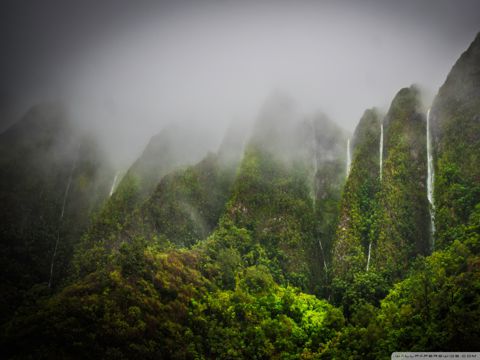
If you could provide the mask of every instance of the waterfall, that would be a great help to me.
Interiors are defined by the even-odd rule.
[[[53,277],[54,263],[57,251],[60,238],[60,233],[61,225],[63,220],[66,204],[67,199],[71,185],[74,170],[76,166],[76,161],[74,161],[69,176],[64,194],[61,212],[58,225],[57,231],[57,235],[53,254],[51,259],[50,270],[50,274],[49,278],[48,287],[51,288]]]
[[[313,137],[312,139],[313,143],[312,147],[313,151],[313,182],[312,186],[313,192],[313,199],[314,211],[316,212],[316,205],[317,188],[316,175],[318,171],[318,153],[316,135],[315,124],[316,123],[312,122],[312,131]],[[325,251],[324,251],[320,236],[319,235],[318,240],[318,241],[322,255],[324,268],[326,272],[328,269],[325,256]]]
[[[370,263],[371,255],[371,250],[372,242],[370,241],[368,249],[368,253],[367,262],[366,270],[368,273]]]
[[[313,147],[312,145],[313,153],[313,182],[312,186],[313,192],[313,200],[315,206],[317,192],[316,194],[316,175],[318,171],[318,153],[316,137],[315,125],[313,121],[312,124],[312,134]]]
[[[380,181],[382,181],[383,169],[383,146],[384,140],[383,121],[381,124],[380,132],[380,136],[379,155],[379,167]]]
[[[320,237],[319,240],[319,245],[322,253],[324,266],[326,272],[328,270],[327,263],[326,264],[325,254],[322,244]]]
[[[113,193],[114,192],[116,187],[119,174],[119,172],[117,172],[114,177],[112,185],[110,191],[109,196],[111,197]]]
[[[347,161],[346,174],[348,178],[348,176],[350,171],[351,163],[351,157],[350,142],[350,138],[348,138],[347,143]]]
[[[435,209],[433,196],[434,186],[434,171],[432,151],[431,141],[430,122],[430,109],[428,109],[427,114],[426,130],[427,144],[427,198],[429,202],[430,223],[431,227],[432,246],[432,250],[434,250],[435,242],[434,236],[435,228],[434,217],[434,213]]]

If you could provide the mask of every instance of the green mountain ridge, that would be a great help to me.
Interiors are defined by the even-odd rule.
[[[18,148],[11,159],[2,157],[2,197],[14,211],[5,210],[4,241],[2,260],[5,293],[12,294],[4,299],[0,342],[7,358],[205,359],[388,359],[393,351],[479,351],[480,340],[480,112],[480,34],[456,63],[434,101],[430,112],[435,176],[434,203],[430,205],[427,196],[427,118],[418,87],[403,88],[396,94],[385,116],[375,109],[365,110],[350,142],[346,133],[321,113],[307,118],[298,114],[290,98],[278,94],[266,100],[245,146],[229,134],[217,153],[202,153],[202,139],[183,147],[187,133],[170,128],[154,137],[110,198],[106,197],[114,174],[102,163],[100,154],[81,146],[77,157],[55,162],[56,144],[68,139],[56,118],[33,133],[35,117],[12,128],[15,137],[0,136],[0,146]],[[63,282],[48,290],[44,277],[24,279],[38,268],[20,257],[29,253],[23,243],[38,247],[37,256],[46,258],[58,232],[59,211],[66,192],[60,191],[71,178],[70,206],[78,206],[77,215],[93,214],[90,225],[66,212],[64,222],[72,232],[69,246],[74,255],[63,256]],[[59,173],[57,182],[44,182],[58,191],[52,196],[52,216],[45,226],[22,226],[25,209],[12,204],[25,191],[23,204],[36,204],[36,188],[16,179],[31,179],[29,166],[16,169],[12,164],[36,157],[50,165],[49,174]],[[47,150],[32,157],[31,144]],[[47,218],[48,211],[41,207],[34,211]],[[434,212],[435,228],[431,227],[429,210]],[[350,166],[347,170],[347,150],[352,153]],[[34,238],[21,234],[28,228]],[[21,302],[12,309],[11,301]],[[383,127],[383,149],[380,140]]]
[[[0,197],[2,203],[0,232],[3,240],[1,259],[3,298],[1,309],[2,319],[9,316],[22,300],[29,288],[39,283],[55,286],[62,284],[68,274],[73,250],[89,221],[89,214],[96,209],[108,194],[108,184],[112,171],[108,166],[104,156],[93,139],[84,134],[79,134],[72,127],[64,110],[56,104],[43,104],[33,108],[19,121],[13,124],[11,128],[0,135],[1,171]]]

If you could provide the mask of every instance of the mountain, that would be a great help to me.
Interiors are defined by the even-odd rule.
[[[0,231],[2,240],[1,253],[2,293],[6,295],[2,299],[2,320],[11,311],[30,288],[35,284],[43,284],[52,287],[61,284],[68,272],[73,250],[89,221],[89,214],[96,209],[107,195],[110,178],[112,171],[96,143],[89,137],[74,129],[62,107],[56,104],[42,104],[31,108],[25,116],[0,135],[0,169],[1,226]]]
[[[139,159],[135,162],[114,193],[96,216],[90,229],[85,233],[77,250],[77,255],[74,260],[75,276],[79,277],[94,271],[122,246],[129,246],[133,243],[153,244],[163,249],[189,247],[206,238],[212,232],[225,208],[243,148],[242,133],[232,134],[239,128],[230,128],[227,132],[218,152],[208,154],[197,164],[188,166],[179,164],[200,155],[199,149],[194,149],[195,155],[190,154],[191,148],[200,144],[200,136],[190,147],[182,148],[182,142],[173,143],[171,138],[162,146],[161,139],[173,134],[184,139],[193,134],[191,129],[184,133],[178,128],[170,128],[153,138]],[[145,182],[138,179],[152,179],[153,173],[161,177],[150,195],[146,195]],[[146,159],[153,162],[156,157],[154,168],[139,172],[138,168],[145,167]],[[162,149],[166,151],[156,153],[154,149]],[[163,174],[169,168],[169,173]]]
[[[139,158],[135,161],[127,172],[124,178],[126,182],[133,182],[137,188],[137,195],[138,199],[135,203],[140,203],[148,197],[154,190],[161,179],[167,174],[173,170],[182,166],[195,164],[203,158],[207,153],[212,143],[208,132],[195,126],[190,126],[178,124],[173,124],[166,127],[159,133],[152,138]],[[122,181],[119,185],[117,189],[122,190]]]
[[[104,163],[102,154],[88,138],[78,134],[58,107],[39,107],[0,137],[2,179],[0,197],[7,206],[2,210],[2,284],[3,297],[0,342],[5,359],[44,358],[245,359],[386,359],[395,351],[478,351],[480,342],[480,151],[480,34],[455,64],[428,112],[416,86],[401,89],[394,97],[385,116],[375,109],[365,110],[352,137],[321,113],[310,116],[300,115],[291,99],[279,93],[266,100],[246,141],[231,129],[216,154],[203,152],[204,137],[191,129],[169,127],[154,137],[109,198],[115,173]],[[52,245],[58,244],[52,288],[46,287],[52,256]],[[86,216],[90,213],[93,221],[87,226]],[[429,197],[433,178],[433,198]]]
[[[341,204],[341,209],[332,257],[333,261],[333,276],[338,279],[352,280],[355,273],[363,273],[370,264],[368,259],[371,248],[371,244],[375,240],[374,223],[377,210],[376,199],[380,189],[380,155],[379,157],[381,116],[375,109],[366,110],[355,130],[351,146],[353,154],[351,168],[343,193]]]
[[[280,96],[270,98],[260,113],[245,152],[233,186],[232,195],[227,205],[226,213],[221,220],[219,233],[232,228],[243,233],[248,240],[243,239],[238,243],[225,243],[214,234],[213,238],[218,250],[233,246],[244,264],[265,265],[271,272],[275,280],[281,284],[293,284],[305,290],[320,291],[319,280],[325,278],[325,251],[331,240],[331,235],[328,231],[335,216],[335,205],[329,204],[335,196],[340,196],[340,185],[345,175],[345,134],[323,115],[308,119],[298,118],[290,99]],[[316,209],[327,209],[318,220],[315,215]],[[326,245],[322,251],[322,242]]]
[[[418,255],[427,255],[429,251],[430,228],[426,184],[427,165],[425,119],[422,112],[418,90],[414,86],[400,90],[393,100],[384,120],[374,109],[366,111],[359,123],[354,135],[353,145],[354,153],[351,171],[344,189],[341,205],[341,212],[333,252],[333,291],[337,303],[342,303],[346,310],[361,300],[376,303],[386,294],[388,287],[406,275]],[[358,296],[350,295],[347,289],[352,287],[360,289],[365,286],[369,286],[370,290]]]
[[[378,234],[377,245],[374,252],[372,265],[395,280],[403,277],[409,267],[412,260],[419,254],[426,255],[429,251],[429,219],[426,183],[427,165],[425,116],[421,110],[420,95],[418,90],[414,86],[400,90],[395,97],[384,120],[385,145],[384,154],[383,175],[379,197]]]
[[[410,268],[403,280],[398,282],[391,288],[391,284],[385,284],[385,278],[375,276],[376,270],[354,276],[352,285],[343,287],[343,306],[349,322],[336,339],[330,343],[324,354],[326,358],[364,358],[381,359],[395,351],[477,351],[480,340],[480,296],[478,291],[480,284],[480,201],[478,195],[480,180],[478,174],[479,118],[480,110],[478,98],[480,91],[480,33],[456,63],[439,91],[427,116],[432,136],[435,179],[433,205],[428,209],[420,193],[424,193],[427,159],[419,152],[410,152],[411,158],[400,167],[385,164],[384,171],[389,173],[384,175],[380,194],[385,193],[386,176],[391,176],[389,189],[401,182],[400,190],[409,184],[410,197],[416,195],[417,203],[404,203],[401,197],[392,198],[383,194],[380,198],[392,200],[381,204],[380,214],[403,207],[405,211],[390,217],[391,225],[382,220],[380,230],[398,229],[384,237],[384,241],[403,234],[405,240],[411,238],[410,246],[405,242],[406,248],[428,256],[407,257]],[[399,94],[405,99],[400,103],[410,109],[409,126],[418,135],[404,139],[414,140],[409,144],[425,148],[423,122],[415,104],[415,91],[404,89]],[[400,255],[406,256],[405,252],[391,245],[395,252],[387,253],[388,247],[381,248],[378,244],[384,263],[393,265]],[[434,226],[429,226],[426,209],[434,211]],[[399,177],[407,174],[408,166],[415,158],[423,160],[413,166],[408,176]],[[396,145],[396,157],[402,158],[398,152],[402,148]],[[432,253],[426,251],[428,243],[431,247]],[[413,171],[416,165],[421,173]]]
[[[343,188],[347,176],[348,158],[348,141],[345,133],[327,118],[323,113],[311,119],[312,132],[309,134],[313,141],[313,153],[314,181],[313,185],[316,228],[316,238],[318,242],[320,252],[315,255],[315,259],[320,259],[317,263],[321,266],[325,276],[328,276],[332,259],[331,253],[340,209],[339,204]]]
[[[479,185],[480,173],[480,115],[480,34],[475,39],[470,46],[461,56],[453,67],[445,82],[441,87],[433,103],[430,113],[433,138],[435,173],[434,189],[435,207],[436,239],[435,248],[442,249],[452,243],[457,236],[458,228],[467,224],[475,207],[480,201],[480,189]]]

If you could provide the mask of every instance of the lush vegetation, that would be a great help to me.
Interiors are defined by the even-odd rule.
[[[26,293],[34,284],[49,283],[53,287],[62,284],[68,274],[73,252],[88,224],[89,213],[98,208],[108,192],[108,188],[113,177],[111,169],[105,165],[105,157],[90,137],[79,135],[66,120],[66,116],[61,107],[55,104],[44,104],[32,108],[23,119],[6,132],[0,135],[0,219],[0,236],[2,243],[0,250],[0,290],[2,294],[0,306],[0,318],[2,322],[11,315],[22,301]]]
[[[445,83],[440,89],[432,107],[431,114],[434,125],[436,160],[435,196],[436,208],[435,212],[437,227],[436,248],[444,249],[458,237],[462,226],[466,224],[473,209],[480,200],[480,166],[480,123],[479,119],[480,105],[478,98],[478,76],[480,69],[478,59],[480,55],[480,36],[478,35],[473,44],[460,58],[455,65]]]
[[[420,112],[420,102],[418,90],[414,86],[400,90],[394,99],[384,121],[385,141],[383,175],[378,201],[378,212],[376,228],[378,232],[374,254],[374,267],[393,280],[401,279],[408,269],[411,261],[418,254],[427,254],[429,250],[430,226],[426,185],[427,163],[425,118]]]
[[[102,168],[99,151],[85,138],[66,141],[79,146],[74,159],[60,157],[65,144],[57,142],[71,134],[61,118],[52,117],[33,136],[27,131],[40,115],[35,112],[0,139],[2,178],[0,193],[2,204],[2,291],[0,344],[4,358],[119,359],[388,359],[392,351],[480,350],[480,111],[479,92],[480,36],[457,62],[431,109],[436,164],[435,195],[437,232],[431,233],[426,186],[426,121],[416,87],[401,89],[384,118],[375,110],[366,110],[351,140],[352,162],[349,175],[345,182],[347,137],[344,132],[321,115],[308,120],[296,118],[287,99],[275,99],[266,105],[241,156],[222,146],[218,154],[210,154],[189,167],[191,149],[181,149],[168,132],[153,139],[140,159],[132,166],[112,196],[108,198],[113,172]],[[49,284],[52,249],[60,238],[53,282]],[[381,180],[379,163],[380,123],[384,126],[383,166]],[[5,150],[11,146],[17,150],[9,157]]]

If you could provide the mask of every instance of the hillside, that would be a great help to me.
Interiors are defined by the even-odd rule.
[[[115,189],[111,182],[116,176],[93,141],[74,130],[58,107],[39,106],[0,137],[2,224],[2,292],[1,345],[6,358],[207,359],[388,359],[393,351],[480,351],[480,34],[453,67],[428,112],[417,85],[403,88],[394,95],[386,115],[374,108],[364,111],[352,137],[323,113],[302,115],[290,98],[277,93],[265,101],[246,140],[230,130],[217,152],[206,153],[207,135],[179,127],[168,127],[154,137]],[[429,198],[429,179],[433,179],[433,198]]]

